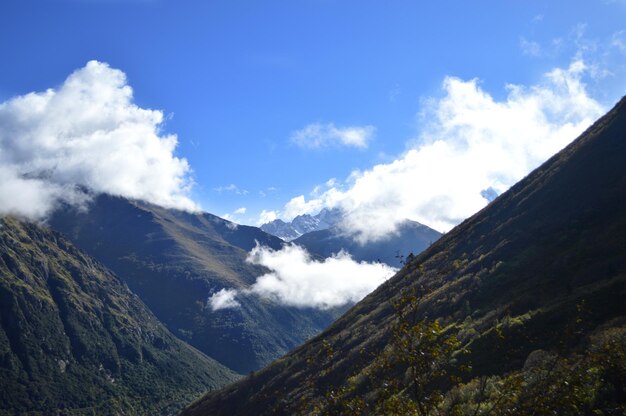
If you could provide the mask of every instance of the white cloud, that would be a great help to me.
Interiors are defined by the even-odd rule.
[[[332,123],[324,124],[318,123],[314,123],[308,125],[302,129],[294,132],[291,136],[291,141],[302,147],[315,149],[335,145],[341,145],[350,147],[367,148],[369,142],[373,136],[376,129],[372,126],[354,126],[339,128]]]
[[[230,222],[236,222],[236,218],[231,214],[230,213],[226,213],[221,216],[221,217],[226,220]]]
[[[85,187],[97,193],[104,193],[145,200],[165,207],[194,210],[199,208],[189,197],[192,182],[187,161],[174,155],[177,139],[176,135],[166,135],[161,131],[163,112],[140,108],[133,103],[133,93],[123,72],[111,68],[105,63],[90,61],[86,66],[72,73],[58,89],[29,93],[0,103],[0,214],[12,213],[37,218],[44,216],[60,201],[75,203],[85,202],[86,196],[78,188]]]
[[[236,289],[228,289],[224,288],[212,295],[208,300],[208,304],[211,308],[214,311],[222,309],[237,308],[241,306],[239,302],[235,298],[238,293]]]
[[[299,215],[306,214],[315,214],[324,208],[333,208],[342,205],[346,197],[346,193],[342,189],[342,184],[336,183],[317,197],[307,200],[304,195],[300,195],[293,198],[285,204],[284,210],[280,213],[280,217],[289,220],[289,221]]]
[[[347,190],[334,186],[316,198],[306,200],[304,196],[297,196],[288,202],[281,213],[283,218],[292,218],[298,214],[315,212],[324,207],[342,207],[348,214],[343,225],[346,231],[354,232],[360,242],[382,238],[395,230],[398,223],[408,218],[442,231],[448,230],[486,205],[489,201],[480,194],[490,187],[500,194],[574,139],[604,111],[604,107],[588,95],[582,78],[590,72],[582,60],[576,60],[566,69],[555,69],[546,74],[541,83],[530,87],[507,85],[507,96],[502,100],[497,100],[481,88],[477,79],[467,81],[447,76],[443,83],[443,97],[427,100],[420,116],[424,126],[409,150],[391,163],[379,164],[368,170],[353,172],[347,182]]]
[[[257,225],[262,225],[266,223],[271,222],[277,219],[278,218],[278,214],[276,211],[272,211],[262,210],[257,221]]]
[[[285,205],[284,210],[281,216],[289,220],[293,219],[296,215],[308,214],[320,211],[324,206],[324,200],[319,198],[311,199],[307,201],[304,195],[301,195],[294,197]]]
[[[322,261],[313,260],[306,250],[296,245],[289,245],[278,251],[257,245],[249,254],[248,261],[269,268],[270,272],[259,277],[247,292],[270,298],[283,304],[300,307],[312,307],[323,309],[339,306],[352,302],[357,302],[394,274],[396,270],[384,264],[377,263],[355,262],[348,254],[343,252]]]
[[[214,188],[214,191],[221,193],[224,192],[231,192],[237,195],[241,195],[241,196],[249,194],[248,190],[239,188],[236,184],[230,184],[226,186],[222,186]]]
[[[247,209],[244,207],[240,207],[232,212],[232,215],[231,213],[227,213],[222,215],[222,218],[234,223],[238,223],[242,221],[238,218],[238,215],[242,215],[246,213]]]

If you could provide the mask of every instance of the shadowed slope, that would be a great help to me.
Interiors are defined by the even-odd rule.
[[[448,334],[456,334],[462,346],[471,349],[472,377],[488,374],[500,374],[520,368],[532,350],[556,347],[579,304],[584,301],[587,310],[586,331],[626,313],[626,102],[623,98],[612,111],[598,121],[575,141],[481,211],[448,233],[410,263],[384,285],[360,302],[322,334],[256,374],[219,391],[212,392],[183,411],[182,415],[315,414],[328,405],[329,392],[347,386],[368,401],[377,381],[368,379],[368,368],[389,344],[398,315],[391,304],[409,293],[421,294],[415,307],[415,318],[438,319]]]

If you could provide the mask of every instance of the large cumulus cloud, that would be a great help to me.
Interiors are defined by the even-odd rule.
[[[96,61],[90,61],[82,68],[75,71],[57,88],[15,97],[0,104],[0,214],[18,214],[33,218],[42,218],[61,201],[81,205],[86,199],[85,190],[145,200],[165,207],[194,210],[198,208],[189,196],[191,184],[190,167],[186,160],[175,156],[177,136],[162,133],[163,115],[161,111],[139,108],[133,101],[133,92],[123,72]]]

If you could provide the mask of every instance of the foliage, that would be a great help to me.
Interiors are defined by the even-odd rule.
[[[440,410],[443,414],[460,415],[545,415],[622,415],[626,410],[626,391],[623,384],[626,379],[626,326],[603,331],[590,342],[592,342],[584,352],[570,354],[566,357],[540,350],[535,351],[528,357],[526,366],[522,369],[502,376],[476,378],[465,384],[458,385],[449,391]]]

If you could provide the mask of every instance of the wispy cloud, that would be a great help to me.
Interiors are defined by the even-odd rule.
[[[37,218],[44,216],[60,201],[76,204],[85,203],[86,196],[78,188],[87,188],[97,193],[104,193],[145,200],[165,207],[194,210],[199,208],[190,198],[192,182],[188,161],[174,156],[178,137],[162,133],[163,112],[141,108],[133,103],[133,92],[123,72],[96,61],[91,61],[84,67],[71,74],[59,88],[18,96],[0,104],[0,214],[12,213]]]
[[[611,40],[611,45],[619,50],[622,54],[626,55],[626,30],[622,30],[617,32],[612,35]]]
[[[229,192],[234,193],[234,194],[243,196],[248,194],[249,192],[248,190],[239,188],[237,185],[231,183],[231,184],[224,186],[213,188],[213,190],[219,193],[225,192]]]
[[[299,146],[306,148],[317,149],[330,146],[341,146],[361,148],[367,148],[371,139],[373,138],[376,129],[371,125],[362,126],[337,127],[332,123],[324,124],[318,123],[314,123],[294,132],[291,136],[291,141]]]
[[[399,84],[395,84],[389,91],[387,95],[388,97],[388,101],[391,102],[395,102],[398,97],[399,96],[400,96],[402,91],[400,86]]]
[[[243,215],[247,212],[247,208],[245,207],[241,207],[236,209],[231,213],[226,213],[222,215],[222,218],[227,220],[233,223],[240,223],[242,222],[239,216]]]
[[[520,37],[520,46],[524,54],[535,57],[539,57],[542,53],[542,49],[539,43],[534,41],[530,41],[523,37]]]
[[[249,262],[267,267],[271,272],[259,276],[249,292],[272,299],[283,304],[301,307],[313,307],[323,309],[344,305],[351,302],[358,302],[392,275],[397,270],[383,264],[377,263],[355,262],[347,253],[343,252],[322,261],[313,260],[305,249],[296,245],[288,245],[278,252],[266,247],[258,246],[251,251],[248,258]]]

